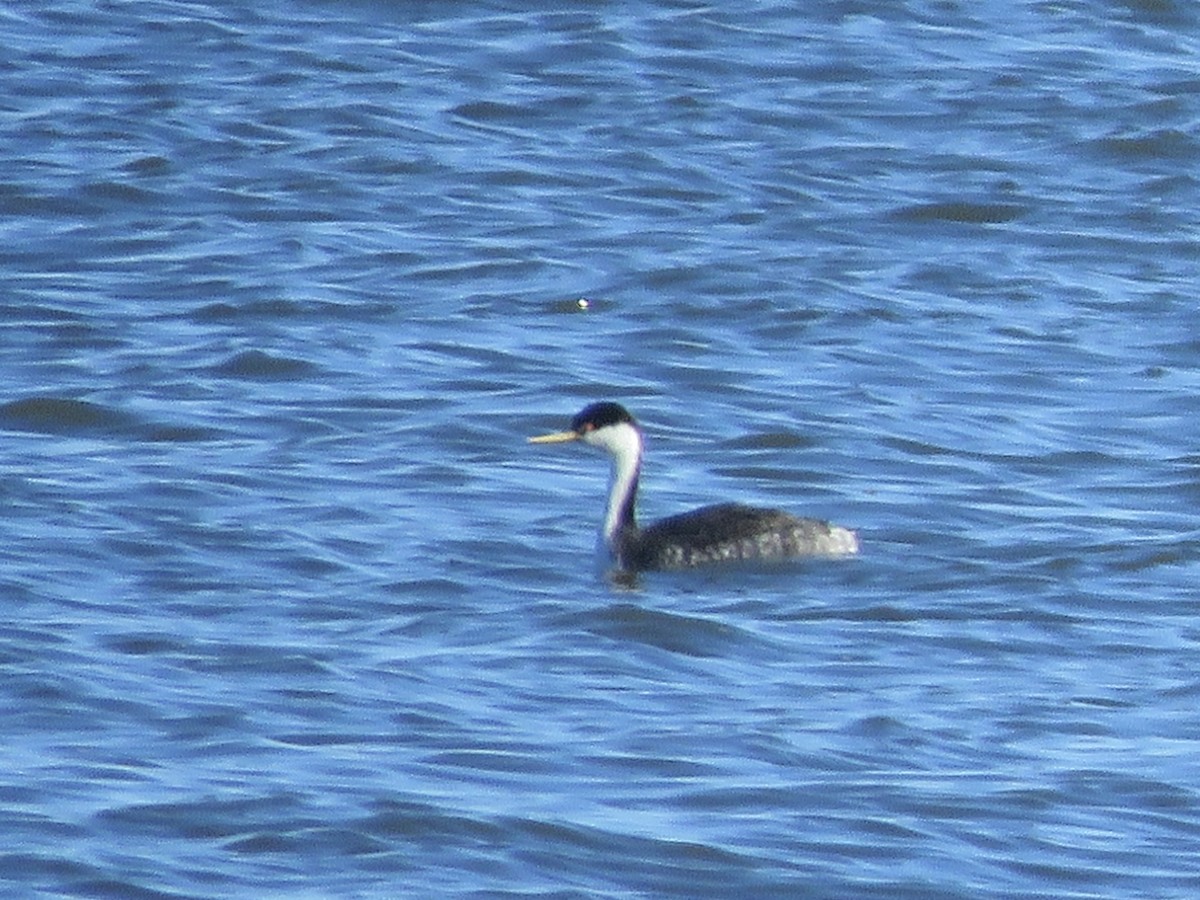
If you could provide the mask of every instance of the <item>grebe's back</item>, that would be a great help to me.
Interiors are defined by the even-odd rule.
[[[806,557],[837,557],[857,553],[859,546],[855,532],[820,520],[798,517],[778,509],[755,507],[737,503],[721,503],[658,520],[648,528],[623,535],[620,558],[624,567],[637,570],[683,568],[710,564],[760,560],[773,561]]]

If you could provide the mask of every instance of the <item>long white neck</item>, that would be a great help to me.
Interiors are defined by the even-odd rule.
[[[624,530],[635,528],[635,503],[643,446],[641,432],[632,424],[623,422],[589,432],[583,437],[584,441],[607,451],[613,458],[606,509],[601,534],[611,553],[618,553],[620,535]]]

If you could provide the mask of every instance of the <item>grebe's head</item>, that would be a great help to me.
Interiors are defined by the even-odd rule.
[[[552,443],[578,441],[603,449],[617,457],[636,456],[641,449],[641,435],[639,427],[630,413],[619,403],[604,401],[590,404],[573,417],[569,430],[530,438],[531,443]]]

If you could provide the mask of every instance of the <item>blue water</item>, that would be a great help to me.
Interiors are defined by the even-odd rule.
[[[1200,378],[1200,9],[1172,0],[704,5],[683,0],[586,6],[563,12],[538,4],[88,2],[37,0],[0,9],[0,599],[0,894],[25,897],[1195,897],[1200,890],[1200,627],[1197,622]],[[591,559],[607,464],[581,448],[526,445],[597,398],[624,402],[648,431],[641,512],[649,519],[722,498],[767,503],[858,529],[860,560],[646,577],[630,588],[598,578]]]

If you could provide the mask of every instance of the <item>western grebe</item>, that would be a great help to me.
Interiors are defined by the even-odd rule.
[[[528,438],[530,443],[555,443],[579,440],[608,452],[613,459],[607,505],[601,532],[606,548],[619,568],[627,570],[677,569],[714,563],[750,560],[778,560],[803,557],[837,557],[857,554],[860,544],[854,531],[819,520],[800,518],[780,510],[727,503],[708,506],[657,521],[643,530],[636,525],[635,506],[643,447],[642,431],[628,411],[616,402],[595,402],[574,416],[569,430]]]

